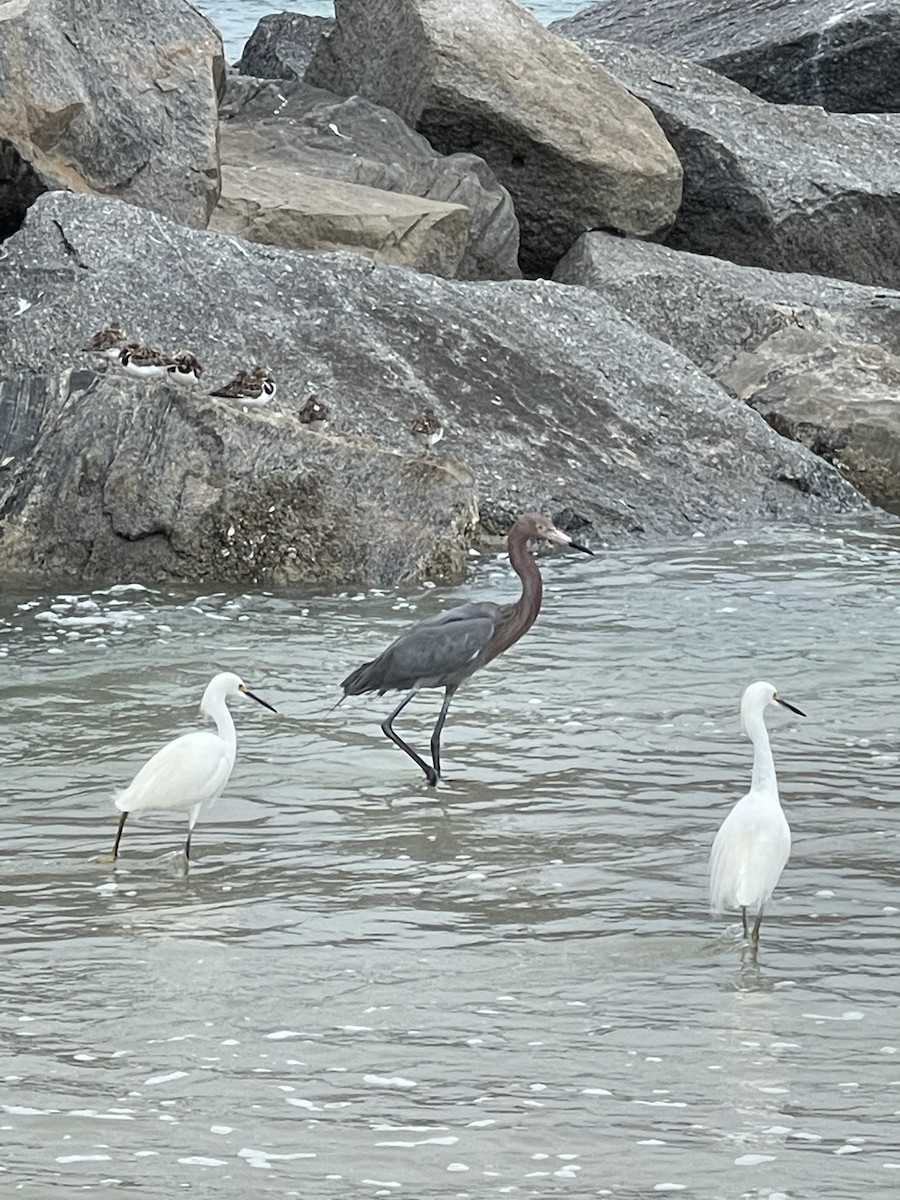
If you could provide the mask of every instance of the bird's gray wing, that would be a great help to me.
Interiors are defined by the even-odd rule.
[[[427,682],[442,683],[473,662],[488,643],[495,629],[500,613],[499,605],[487,603],[473,603],[454,607],[421,622],[396,640],[384,654],[385,680],[390,679],[385,688],[408,687]]]

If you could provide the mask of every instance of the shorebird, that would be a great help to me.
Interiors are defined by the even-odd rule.
[[[108,361],[118,360],[120,352],[127,343],[127,337],[123,330],[115,322],[108,327],[95,334],[82,347],[83,352],[97,355]]]
[[[172,359],[154,347],[138,345],[130,343],[120,349],[118,359],[120,367],[126,374],[139,379],[149,379],[165,375],[174,364]]]
[[[319,422],[327,423],[330,415],[329,411],[326,405],[318,400],[317,396],[313,394],[308,397],[305,403],[298,413],[298,419],[303,424],[311,424]]]
[[[170,376],[175,380],[181,383],[190,384],[197,384],[203,369],[197,357],[192,353],[185,351],[179,351],[173,358],[171,363],[167,370]]]
[[[710,898],[712,911],[718,913],[731,909],[741,909],[744,934],[753,944],[758,943],[764,907],[771,897],[789,857],[791,846],[790,829],[780,803],[774,763],[764,715],[767,706],[779,705],[800,716],[806,715],[801,710],[780,697],[772,684],[761,680],[746,687],[741,700],[741,725],[753,744],[754,756],[750,791],[736,803],[718,830],[710,855]],[[748,909],[757,913],[752,929],[748,926]]]
[[[551,519],[533,511],[520,516],[511,527],[507,541],[511,565],[523,584],[520,598],[514,603],[472,602],[447,609],[419,623],[398,637],[380,656],[356,669],[342,681],[343,697],[369,692],[405,691],[404,697],[381,724],[382,731],[422,769],[430,786],[435,786],[441,774],[440,737],[451,701],[460,684],[480,668],[511,647],[531,628],[541,608],[543,579],[528,546],[529,539],[541,539],[571,547],[588,554],[594,553],[554,526]],[[393,721],[422,687],[443,687],[446,693],[431,735],[431,766],[393,730]]]
[[[412,424],[410,431],[418,443],[423,446],[423,454],[427,456],[431,448],[441,440],[445,431],[442,423],[435,413],[432,407],[427,406]]]
[[[185,734],[166,744],[145,763],[128,787],[114,799],[121,813],[110,861],[117,858],[125,823],[129,812],[150,810],[185,811],[189,813],[189,828],[184,850],[185,859],[189,861],[192,830],[200,814],[214,802],[224,789],[233,770],[236,753],[235,725],[227,704],[229,698],[245,695],[275,713],[273,706],[250,691],[235,673],[226,672],[215,675],[204,691],[201,703],[201,713],[215,721],[216,732],[205,730]]]
[[[265,367],[255,366],[238,373],[235,378],[221,388],[210,393],[210,395],[238,401],[249,406],[259,406],[267,404],[273,399],[276,393],[276,384],[270,372]]]

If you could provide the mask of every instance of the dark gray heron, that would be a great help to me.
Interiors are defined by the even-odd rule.
[[[522,582],[521,597],[514,603],[473,602],[453,607],[419,623],[396,639],[380,656],[356,669],[342,681],[343,698],[369,692],[406,691],[404,697],[380,725],[385,735],[417,763],[426,776],[429,785],[435,787],[440,777],[440,738],[452,698],[463,681],[514,644],[529,630],[539,613],[542,600],[542,581],[539,569],[526,544],[533,538],[570,546],[589,555],[594,553],[555,527],[551,519],[533,511],[519,516],[509,531],[507,542],[510,563]],[[394,731],[393,721],[421,688],[444,687],[444,699],[431,738],[431,766]]]

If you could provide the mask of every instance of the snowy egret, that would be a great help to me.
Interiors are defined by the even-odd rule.
[[[716,913],[740,907],[745,937],[757,944],[764,908],[776,886],[789,857],[791,846],[790,829],[780,803],[774,763],[764,717],[768,705],[779,705],[802,717],[806,714],[780,697],[772,684],[759,680],[745,688],[741,703],[741,725],[753,744],[754,756],[750,791],[737,802],[718,830],[710,855],[710,888],[711,910]],[[748,909],[758,913],[752,931],[748,926]]]
[[[531,511],[518,517],[510,529],[507,541],[510,563],[522,582],[521,596],[515,603],[502,605],[491,602],[476,602],[455,606],[421,622],[395,640],[378,658],[359,667],[342,681],[344,697],[374,691],[380,695],[393,690],[404,690],[407,694],[382,723],[382,732],[420,766],[431,787],[436,785],[440,776],[440,736],[453,695],[466,678],[517,642],[535,622],[542,603],[542,576],[526,544],[534,538],[570,546],[589,555],[593,552],[556,527],[548,517]],[[421,688],[444,686],[445,696],[431,737],[431,767],[393,730],[393,721]]]
[[[174,739],[152,756],[139,771],[129,786],[114,798],[116,806],[121,812],[115,842],[109,860],[116,860],[125,823],[129,812],[148,810],[184,810],[189,812],[189,828],[184,850],[185,859],[189,859],[192,830],[202,810],[209,807],[222,792],[233,770],[236,751],[236,735],[234,723],[226,700],[244,694],[271,711],[278,712],[273,706],[250,691],[235,673],[223,672],[214,676],[204,691],[200,707],[201,713],[215,721],[216,733],[207,730],[193,732]]]

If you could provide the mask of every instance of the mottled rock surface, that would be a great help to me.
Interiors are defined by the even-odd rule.
[[[209,228],[264,244],[308,251],[351,250],[383,263],[406,266],[448,278],[456,277],[469,239],[469,210],[462,206],[305,175],[291,168],[265,165],[252,167],[222,166],[222,194]]]
[[[66,371],[52,375],[13,374],[6,380],[6,395],[29,395],[40,379],[44,394],[44,417],[32,456],[21,455],[11,471],[0,478],[0,548],[7,568],[82,578],[292,583],[391,587],[410,579],[461,574],[477,516],[471,480],[431,463],[380,451],[363,439],[310,432],[291,411],[251,410],[167,383],[143,383],[107,374],[76,390]]]
[[[61,188],[111,195],[193,226],[205,227],[218,197],[217,90],[223,67],[221,38],[209,21],[188,4],[175,0],[141,0],[140,4],[111,0],[101,5],[73,5],[62,0],[19,0],[0,5],[0,239],[19,227],[30,202],[43,191]]]
[[[374,264],[352,255],[301,255],[175,225],[115,202],[55,193],[37,200],[0,271],[0,379],[24,378],[23,393],[34,396],[33,374],[52,377],[83,362],[78,346],[116,315],[130,334],[169,348],[188,347],[200,355],[210,387],[250,361],[267,363],[279,384],[271,409],[238,411],[194,393],[105,379],[76,403],[55,402],[0,498],[0,554],[11,567],[115,575],[119,560],[129,573],[212,578],[244,578],[226,558],[202,551],[214,527],[218,548],[240,511],[244,560],[253,551],[254,577],[325,582],[362,579],[354,563],[361,544],[378,544],[384,522],[397,531],[407,524],[418,561],[453,560],[476,496],[482,527],[497,533],[525,508],[540,508],[583,536],[619,541],[636,536],[681,536],[776,520],[809,520],[865,507],[832,467],[772,429],[669,346],[648,336],[591,291],[544,282],[463,283]],[[409,429],[426,403],[434,408],[448,432],[426,460]],[[368,583],[396,582],[412,570],[395,537],[389,555],[368,562]],[[331,410],[328,432],[300,431],[295,414],[310,390]],[[91,535],[104,531],[94,562]],[[259,567],[261,543],[270,557]]]
[[[222,118],[220,150],[223,167],[295,169],[306,175],[420,197],[449,204],[463,204],[469,211],[468,236],[455,273],[460,278],[518,278],[519,228],[511,198],[482,159],[470,154],[438,155],[427,141],[389,110],[355,96],[345,99],[301,83],[263,81],[233,74],[229,79],[220,108]]]
[[[330,18],[291,12],[278,12],[262,17],[246,43],[240,59],[235,65],[242,74],[272,80],[301,80],[322,36],[326,35],[334,28],[334,20]]]
[[[772,105],[707,69],[671,59],[643,47],[630,47],[585,37],[579,43],[622,83],[650,106],[684,166],[684,199],[666,241],[674,247],[773,270],[818,273],[881,286],[900,287],[900,116],[828,114],[817,108]]]
[[[648,237],[669,226],[680,203],[681,168],[650,112],[573,44],[552,35],[513,0],[459,0],[450,6],[442,0],[337,0],[335,30],[321,43],[305,74],[308,82],[344,95],[358,94],[393,111],[424,134],[439,153],[472,152],[484,159],[513,197],[521,229],[521,267],[528,273],[548,273],[583,231],[600,227]]]
[[[827,110],[843,112],[900,112],[900,2],[894,0],[714,0],[604,0],[552,25],[550,29],[568,37],[590,36],[643,45],[710,67],[771,102],[821,106]]]
[[[560,264],[555,277],[561,282],[591,287],[653,335],[676,347],[738,398],[755,407],[777,431],[804,444],[834,464],[875,503],[898,508],[900,496],[900,292],[874,289],[812,275],[776,273],[678,252],[657,245],[593,234],[584,236]]]

